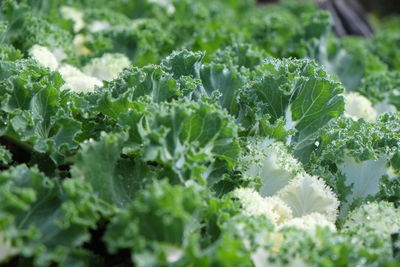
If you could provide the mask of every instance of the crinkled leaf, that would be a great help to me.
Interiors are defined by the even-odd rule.
[[[232,118],[215,106],[203,103],[187,102],[173,102],[169,104],[151,104],[144,110],[132,110],[128,113],[122,115],[119,123],[130,130],[127,150],[131,153],[139,153],[143,161],[160,163],[166,172],[172,171],[176,176],[173,180],[182,182],[191,177],[198,179],[203,182],[213,172],[222,167],[228,170],[233,168],[239,152],[239,147],[237,141],[237,126],[232,122]]]
[[[295,155],[302,161],[306,162],[309,156],[312,143],[315,137],[315,132],[326,124],[332,119],[338,117],[341,113],[344,107],[344,103],[343,99],[340,95],[343,89],[339,84],[331,80],[324,70],[319,68],[314,62],[307,60],[269,60],[258,67],[255,80],[248,84],[242,92],[242,99],[247,102],[246,121],[249,127],[254,127],[254,125],[260,125],[260,121],[267,115],[270,123],[276,123],[277,119],[285,118],[285,124],[284,129],[287,131],[294,131],[294,135],[288,138],[287,143],[295,145]]]
[[[123,207],[132,200],[136,192],[143,187],[146,180],[151,180],[154,176],[147,166],[139,161],[121,158],[121,155],[124,142],[124,137],[121,135],[110,135],[102,134],[99,141],[90,140],[82,144],[75,163],[72,168],[73,176],[88,182],[99,197],[101,199],[118,207]]]
[[[96,218],[92,212],[89,221],[84,222],[78,218],[91,210],[85,208],[91,205],[95,205],[93,201],[89,203],[83,198],[77,199],[70,198],[63,188],[59,181],[47,178],[36,169],[29,169],[24,165],[20,165],[0,174],[0,185],[2,204],[1,211],[12,218],[11,223],[5,233],[12,241],[18,255],[28,258],[33,257],[35,265],[46,266],[53,262],[57,262],[62,263],[75,257],[79,251],[78,247],[89,239],[89,235],[88,226],[94,226]],[[75,210],[66,217],[64,202],[66,200],[74,202],[75,207],[80,207],[81,211]],[[72,193],[83,195],[84,191],[77,192]]]

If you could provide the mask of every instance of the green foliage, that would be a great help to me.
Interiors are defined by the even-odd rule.
[[[3,146],[0,145],[0,164],[4,165],[7,164],[11,163],[12,159],[12,155],[9,150],[8,150]]]
[[[21,59],[16,61],[4,61],[0,63],[1,91],[1,112],[3,119],[3,124],[0,129],[1,134],[6,138],[23,144],[23,148],[33,153],[48,153],[51,159],[57,164],[63,164],[65,157],[69,156],[71,150],[76,149],[78,144],[74,139],[80,129],[81,124],[71,117],[71,112],[68,107],[60,108],[65,102],[64,96],[59,89],[63,81],[60,75],[40,66],[34,61],[30,59]]]
[[[370,40],[351,37],[339,39],[331,33],[332,17],[313,2],[286,0],[274,5],[259,5],[253,0],[114,0],[3,0],[0,6],[0,265],[11,266],[340,266],[397,266],[399,255],[400,154],[399,41],[399,19],[391,19],[379,25],[376,33]],[[376,117],[367,122],[350,115],[351,109],[369,107]],[[348,94],[351,90],[362,95],[354,105],[349,104]]]
[[[388,72],[378,72],[364,78],[362,83],[358,90],[361,94],[367,97],[372,103],[377,104],[382,103],[385,105],[394,105],[395,109],[400,110],[400,98],[398,92],[398,88],[400,88],[400,73],[396,71],[392,71]]]
[[[58,24],[51,23],[46,17],[45,13],[43,14],[34,9],[23,1],[19,3],[12,1],[6,1],[0,13],[0,20],[6,20],[8,26],[6,32],[4,33],[6,37],[7,43],[11,43],[16,48],[21,50],[25,55],[31,47],[36,44],[47,46],[53,50],[57,50],[58,49],[69,56],[73,56],[72,37],[70,33]]]
[[[374,123],[368,123],[362,120],[356,122],[351,119],[346,118],[342,118],[324,128],[319,132],[318,147],[313,153],[310,165],[310,171],[326,179],[330,185],[334,187],[342,202],[342,217],[348,212],[350,206],[365,201],[367,197],[376,197],[381,187],[388,186],[388,178],[393,179],[393,172],[398,172],[398,165],[393,161],[400,146],[399,130],[400,126],[399,114],[395,114],[391,115],[387,114],[380,117],[378,121]]]
[[[249,83],[243,91],[245,102],[247,102],[250,110],[246,112],[250,117],[246,122],[250,124],[253,129],[258,123],[259,118],[265,118],[266,114],[270,123],[275,123],[280,119],[284,118],[286,122],[284,127],[286,131],[294,130],[294,135],[287,141],[295,146],[295,155],[304,162],[308,161],[309,150],[315,137],[315,132],[327,123],[333,118],[337,117],[342,113],[344,104],[343,99],[339,94],[344,90],[339,84],[331,80],[325,71],[317,66],[314,62],[306,60],[273,60],[268,60],[258,68],[253,81]]]
[[[170,51],[171,40],[167,33],[162,28],[159,22],[152,19],[143,19],[136,21],[130,21],[126,26],[117,25],[101,31],[89,34],[89,39],[86,43],[87,47],[92,51],[92,56],[95,57],[103,54],[107,52],[121,53],[127,55],[136,66],[143,66],[152,63],[158,63],[162,57],[167,55],[166,51]]]
[[[95,196],[90,194],[91,189],[83,184],[77,183],[72,180],[66,181],[63,186],[59,180],[46,177],[35,168],[29,168],[24,165],[19,165],[1,173],[0,178],[0,186],[2,206],[0,211],[2,215],[2,234],[11,239],[14,252],[19,254],[27,264],[34,264],[40,266],[46,266],[53,262],[64,264],[72,260],[83,265],[89,253],[78,247],[90,239],[89,227],[94,227],[95,223],[106,210],[99,202]]]
[[[162,166],[162,172],[174,182],[183,182],[188,179],[193,179],[202,184],[206,182],[211,185],[221,179],[224,170],[232,170],[234,166],[240,150],[237,139],[237,127],[226,113],[214,106],[205,103],[185,102],[174,102],[170,104],[152,104],[142,109],[133,109],[120,116],[119,124],[128,129],[129,136],[125,149],[126,153],[139,154],[143,162],[153,162]]]
[[[370,45],[372,51],[384,62],[393,70],[399,70],[400,68],[399,53],[398,49],[400,46],[400,28],[397,22],[393,20],[393,25],[390,25],[390,22],[386,22],[385,24],[381,25],[382,30],[377,33],[374,37]]]
[[[5,61],[14,61],[22,58],[22,55],[20,51],[12,46],[12,45],[11,45],[4,44],[0,45],[0,60]]]
[[[327,38],[324,46],[319,53],[319,60],[321,64],[325,66],[328,71],[336,75],[343,84],[344,88],[349,91],[357,90],[364,78],[377,72],[386,71],[387,67],[373,52],[367,49],[367,44],[363,39],[355,38],[348,38],[341,40]]]

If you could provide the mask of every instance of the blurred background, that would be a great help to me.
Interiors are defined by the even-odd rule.
[[[388,15],[396,13],[400,13],[400,4],[398,0],[357,0],[365,9],[381,16]],[[278,0],[259,0],[259,2],[266,3],[271,3],[278,2]],[[323,2],[324,1],[318,0],[315,1]]]
[[[329,11],[334,19],[334,31],[339,36],[344,36],[351,35],[369,37],[372,35],[374,26],[374,21],[392,15],[400,13],[400,5],[399,0],[321,0],[315,0],[321,8]],[[279,2],[278,0],[260,0],[260,4],[273,4]]]
[[[400,13],[400,2],[397,0],[360,0],[360,2],[366,9],[367,10],[376,14],[382,16],[393,14]]]

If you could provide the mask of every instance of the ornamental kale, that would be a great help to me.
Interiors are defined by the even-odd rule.
[[[3,0],[0,7],[0,265],[11,266],[362,266],[397,266],[399,261],[400,201],[400,87],[399,60],[400,20],[395,18],[377,23],[377,33],[369,40],[352,37],[337,38],[331,31],[333,21],[329,13],[320,10],[314,2],[284,0],[274,5],[261,5],[252,0],[56,0]]]

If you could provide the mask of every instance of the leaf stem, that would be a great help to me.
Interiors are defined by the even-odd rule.
[[[30,153],[32,153],[34,149],[33,150],[33,146],[28,143],[21,141],[16,138],[10,136],[4,135],[5,136],[1,136],[0,139],[6,140],[5,141],[13,144],[26,151]]]

